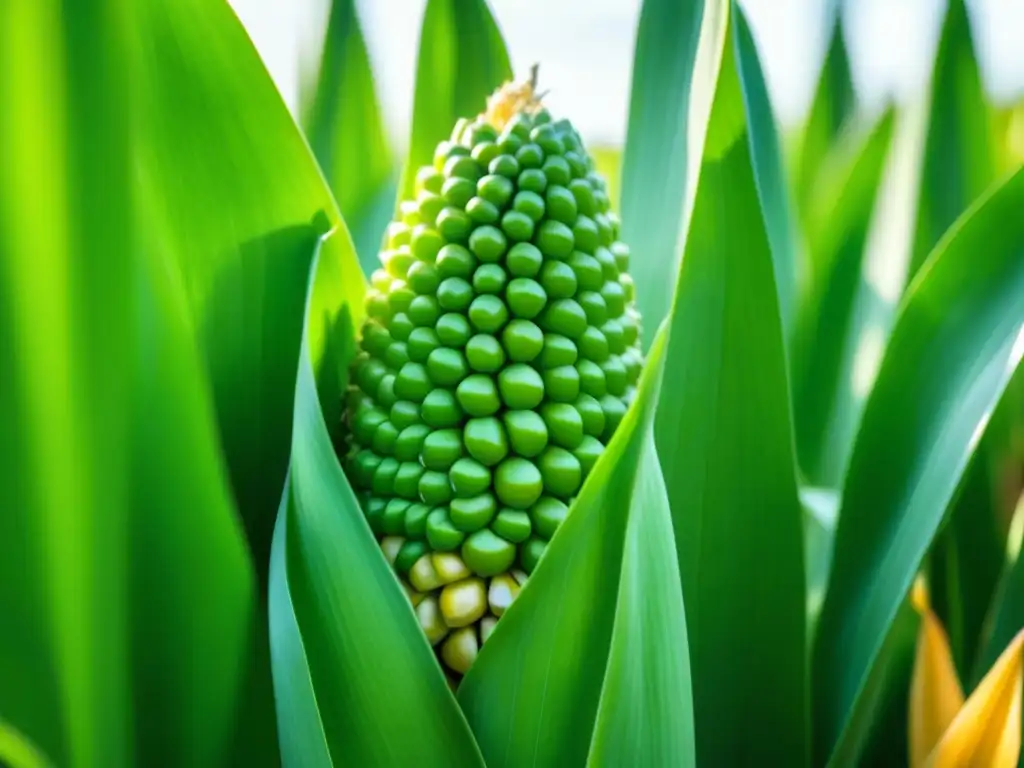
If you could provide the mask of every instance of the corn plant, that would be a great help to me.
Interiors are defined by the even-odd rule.
[[[1000,114],[981,89],[964,3],[950,2],[928,84],[916,100],[867,116],[851,88],[838,15],[809,120],[793,137],[780,133],[745,14],[733,0],[644,0],[637,24],[626,144],[616,191],[572,120],[546,108],[544,68],[515,79],[500,27],[484,0],[428,0],[422,21],[408,156],[399,164],[389,142],[353,0],[332,3],[319,67],[309,74],[298,119],[289,114],[244,30],[223,0],[10,0],[0,10],[0,470],[0,763],[16,766],[227,765],[527,766],[1016,765],[1020,757],[1024,563],[1018,556],[1024,337],[1024,175]]]

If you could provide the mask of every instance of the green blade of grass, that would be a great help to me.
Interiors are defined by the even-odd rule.
[[[620,765],[624,761],[647,765],[693,765],[693,734],[685,619],[670,535],[671,521],[652,437],[654,411],[665,345],[656,341],[645,367],[637,398],[524,588],[499,623],[459,688],[459,699],[491,768],[507,766]]]
[[[807,211],[814,207],[814,188],[824,176],[823,167],[840,135],[854,114],[856,104],[848,53],[845,43],[840,0],[830,0],[828,12],[830,29],[826,54],[815,88],[807,118],[796,139],[793,155],[793,183],[800,211]]]
[[[687,616],[695,707],[698,764],[729,765],[755,761],[766,764],[803,765],[807,759],[807,705],[805,669],[806,617],[802,514],[795,477],[784,342],[770,238],[754,156],[758,144],[750,134],[760,123],[747,118],[756,103],[743,98],[749,51],[741,18],[729,19],[730,3],[707,5],[698,68],[707,81],[694,83],[714,94],[693,211],[675,298],[665,374],[665,396],[659,404],[656,435],[671,504]]]
[[[644,348],[648,348],[660,323],[670,310],[672,280],[664,279],[678,269],[680,224],[683,220],[684,201],[701,150],[688,147],[689,103],[704,5],[703,0],[644,0],[638,25],[633,63],[627,136],[622,162],[621,197],[622,238],[632,248],[631,274],[636,284],[637,306],[644,320]]]
[[[432,163],[436,144],[449,137],[458,118],[471,118],[485,111],[487,97],[512,75],[508,52],[500,31],[485,0],[427,0],[421,28],[409,148],[399,187],[401,199],[411,199],[415,190],[415,175],[419,168]]]
[[[929,590],[934,610],[947,631],[955,663],[961,679],[969,682],[986,638],[985,625],[1002,573],[1007,545],[1007,535],[1021,481],[1023,463],[1020,437],[1024,428],[1024,368],[1019,367],[992,414],[947,515],[947,519],[932,548],[928,564]]]
[[[1024,220],[1014,214],[1024,203],[1024,174],[1022,170],[1000,185],[947,233],[907,294],[864,414],[845,481],[832,570],[813,653],[815,697],[815,761],[823,763],[836,748],[844,751],[850,734],[869,708],[863,693],[893,622],[939,526],[991,409],[996,403],[1024,349],[1019,296],[1024,295]]]
[[[321,56],[315,79],[306,89],[303,122],[308,141],[330,185],[356,246],[356,251],[365,274],[369,275],[379,265],[378,252],[384,231],[393,210],[398,170],[395,165],[377,95],[372,67],[356,9],[355,0],[332,0]]]
[[[340,421],[325,414],[344,398],[349,364],[356,348],[353,322],[348,307],[340,306],[333,295],[336,285],[354,277],[337,271],[337,265],[349,261],[336,256],[315,261],[309,278],[308,301],[294,405],[294,425],[289,481],[280,509],[278,550],[274,561],[272,650],[275,686],[282,701],[281,726],[290,729],[281,737],[289,763],[321,765],[325,754],[336,765],[442,765],[483,767],[478,749],[407,599],[375,540],[337,458]],[[331,247],[350,252],[353,247],[344,229],[329,235],[320,253]],[[309,718],[318,711],[320,730]]]
[[[982,86],[973,44],[965,0],[950,0],[944,21],[930,82],[930,116],[925,144],[921,202],[918,209],[916,236],[910,274],[915,274],[938,241],[959,216],[979,197],[994,180],[995,160],[992,144],[989,108]]]
[[[794,351],[794,406],[795,430],[800,467],[808,482],[838,489],[849,454],[864,393],[855,386],[854,376],[864,332],[878,313],[870,312],[875,296],[865,265],[874,211],[881,196],[881,184],[892,145],[894,114],[890,111],[868,129],[846,134],[826,159],[822,180],[815,192],[813,210],[807,214],[809,248],[812,259],[810,294],[801,314]]]

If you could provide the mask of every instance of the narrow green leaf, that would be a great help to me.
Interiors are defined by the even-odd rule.
[[[869,323],[879,317],[871,306],[878,301],[871,274],[864,270],[873,215],[881,195],[881,182],[891,147],[895,114],[888,110],[869,130],[846,133],[826,159],[820,183],[815,192],[812,212],[807,215],[812,274],[809,299],[804,305],[794,349],[794,409],[796,438],[801,470],[808,482],[838,488],[846,465],[865,391],[855,376],[859,350]]]
[[[1024,624],[1024,560],[1021,556],[1021,527],[1024,523],[1024,494],[1017,504],[1015,519],[1016,528],[1008,543],[1007,551],[1001,561],[1003,568],[997,595],[994,602],[990,620],[991,624],[989,635],[969,680],[975,684],[982,679],[1001,653]]]
[[[610,650],[588,765],[600,766],[649,765],[696,766],[692,688],[684,608],[681,593],[676,587],[680,579],[664,479],[651,430],[645,439],[635,481],[633,505],[627,529],[623,565]]]
[[[665,280],[666,274],[674,275],[678,267],[680,227],[684,219],[683,206],[692,165],[698,165],[699,147],[695,152],[688,147],[689,105],[705,1],[701,0],[644,0],[639,20],[633,62],[627,137],[623,156],[621,206],[623,240],[632,247],[631,274],[635,282],[638,307],[644,320],[644,349],[651,344],[655,332],[670,310],[672,280]],[[704,125],[698,120],[699,131],[703,133]]]
[[[814,188],[824,176],[823,167],[826,157],[832,153],[834,145],[854,114],[856,103],[848,54],[845,43],[840,0],[830,0],[827,16],[830,27],[828,46],[812,99],[809,114],[798,136],[794,153],[793,182],[801,212],[810,210],[815,204]]]
[[[358,278],[358,272],[338,273],[335,266],[348,260],[337,257],[314,261],[310,276],[308,302],[295,397],[290,475],[280,519],[284,566],[276,569],[273,667],[276,688],[300,710],[283,713],[281,726],[290,730],[281,738],[289,755],[300,745],[303,764],[317,765],[325,750],[323,744],[304,745],[304,740],[315,728],[306,717],[315,708],[319,713],[326,750],[335,765],[422,765],[483,766],[479,751],[413,613],[412,607],[379,549],[352,490],[338,462],[329,426],[339,421],[326,415],[320,400],[341,403],[347,384],[347,368],[356,348],[351,309],[321,289]],[[328,237],[324,246],[351,252],[353,246],[343,228]],[[307,701],[306,681],[294,681],[303,648],[314,702]],[[281,600],[284,588],[290,596],[292,611]],[[294,619],[297,629],[286,626]]]
[[[397,173],[377,95],[372,67],[356,9],[355,0],[332,0],[315,86],[304,110],[303,123],[308,141],[329,183],[352,236],[364,273],[368,275],[379,265],[378,253],[385,228],[392,212],[397,186]]]
[[[288,586],[286,559],[286,520],[291,491],[289,479],[278,517],[271,552],[269,595],[269,612],[271,661],[275,675],[275,698],[280,738],[281,757],[284,765],[290,768],[333,768],[308,666],[308,660]]]
[[[213,390],[217,419],[237,504],[244,520],[261,585],[265,584],[275,512],[287,469],[293,395],[307,277],[311,255],[308,227],[317,211],[325,211],[332,225],[339,220],[338,210],[306,144],[244,30],[226,2],[183,0],[172,3],[139,2],[136,35],[144,42],[133,74],[139,84],[135,135],[138,194],[169,254],[174,255]],[[363,283],[354,278],[336,288],[353,306],[361,307]],[[345,259],[345,274],[359,274],[354,253],[332,254]]]
[[[1006,545],[1007,519],[1012,510],[1005,510],[1006,465],[1012,463],[1014,473],[1019,472],[1019,466],[1010,453],[1003,431],[993,427],[1005,426],[1006,406],[1014,406],[1012,385],[994,412],[976,449],[943,526],[932,547],[928,565],[930,593],[934,610],[947,631],[954,660],[961,680],[969,681],[983,641],[983,626],[1001,575]],[[1021,413],[1014,413],[1018,424],[1024,425]],[[1019,373],[1014,379],[1024,381]]]
[[[131,389],[133,229],[130,194],[128,46],[130,19],[126,3],[112,0],[72,3],[38,0],[13,0],[0,6],[0,226],[0,445],[4,446],[0,486],[0,717],[60,766],[124,765],[133,761],[129,715],[127,563],[129,420]]]
[[[930,85],[930,115],[925,145],[921,203],[918,212],[915,244],[910,275],[915,274],[938,241],[959,216],[994,182],[995,154],[992,144],[989,109],[983,89],[972,40],[965,0],[950,0],[943,25]]]
[[[622,759],[650,765],[693,765],[692,711],[683,609],[670,542],[664,535],[671,522],[650,436],[665,343],[656,341],[645,367],[637,398],[586,482],[571,511],[511,608],[505,613],[459,688],[459,698],[490,768],[509,766],[620,765]],[[650,544],[661,535],[661,544]]]
[[[1024,351],[1024,334],[1019,297],[1024,294],[1024,220],[1015,214],[1024,202],[1024,169],[994,190],[948,233],[909,290],[864,413],[845,482],[832,571],[814,648],[815,720],[815,759],[824,763],[839,740],[847,723],[858,719],[864,700],[861,694],[899,608],[932,541],[986,421]]]
[[[756,46],[747,21],[739,5],[733,5],[736,18],[735,35],[740,81],[748,126],[753,167],[774,269],[784,341],[788,344],[795,329],[798,298],[803,289],[807,271],[796,243],[796,225],[791,213],[790,190],[783,163],[781,145]]]
[[[701,70],[716,84],[694,207],[675,299],[665,377],[673,391],[659,403],[656,434],[671,505],[687,615],[695,706],[698,764],[714,765],[757,763],[801,766],[807,757],[806,618],[802,515],[794,471],[785,353],[766,214],[759,191],[743,93],[743,47],[728,23],[728,6],[707,7],[702,51],[719,52],[721,64]]]
[[[419,168],[432,163],[436,144],[449,137],[458,118],[471,118],[485,111],[487,97],[499,86],[512,77],[511,65],[502,35],[485,0],[427,0],[420,36],[409,150],[398,191],[403,200],[413,197],[415,190],[415,174]]]

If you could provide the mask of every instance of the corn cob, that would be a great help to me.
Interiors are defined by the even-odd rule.
[[[641,368],[640,325],[628,270],[629,248],[618,239],[619,221],[610,209],[606,186],[570,122],[553,119],[536,94],[536,69],[528,83],[503,85],[489,100],[484,114],[457,122],[450,139],[437,145],[433,163],[417,172],[415,199],[403,201],[389,228],[366,302],[367,313],[346,406],[348,440],[343,461],[373,532],[405,588],[423,630],[454,685],[468,671],[480,648],[537,564],[630,403]]]

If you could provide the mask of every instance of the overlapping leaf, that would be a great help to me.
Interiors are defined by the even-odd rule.
[[[865,262],[873,215],[881,197],[881,183],[890,153],[894,115],[889,111],[867,131],[853,131],[845,135],[828,156],[809,211],[805,212],[811,261],[810,293],[801,313],[794,353],[794,411],[797,445],[801,469],[807,481],[828,487],[839,487],[864,394],[854,367],[871,364],[863,355],[877,353],[869,347],[861,351],[868,323],[881,320],[878,293]],[[893,259],[893,251],[887,251],[884,258]]]
[[[636,400],[586,482],[569,515],[511,608],[505,613],[459,688],[459,698],[490,768],[509,766],[621,765],[625,762],[648,765],[694,765],[692,711],[685,620],[671,536],[671,519],[651,434],[665,345],[656,341],[647,362]]]
[[[698,763],[726,766],[755,760],[767,764],[801,765],[806,760],[805,591],[802,514],[794,474],[785,353],[776,284],[777,269],[756,155],[763,142],[750,135],[765,124],[747,116],[759,103],[748,95],[756,60],[743,17],[726,3],[707,4],[697,68],[707,79],[700,94],[713,98],[693,212],[673,310],[663,396],[658,409],[656,435],[671,504],[687,614],[695,707]]]
[[[922,172],[922,198],[918,209],[915,243],[909,274],[916,273],[935,245],[953,223],[986,189],[994,180],[995,158],[992,142],[989,107],[984,94],[974,50],[965,0],[950,0],[943,25],[929,89],[929,120],[924,147],[924,164]]]
[[[844,37],[844,27],[842,21],[841,0],[830,0],[827,14],[829,26],[828,45],[807,118],[797,137],[793,154],[793,186],[796,191],[798,206],[802,213],[810,210],[814,204],[814,188],[826,174],[825,170],[826,158],[832,153],[835,144],[854,116],[856,104],[849,59]]]
[[[409,149],[399,189],[402,200],[411,198],[414,192],[416,171],[422,166],[431,164],[437,143],[449,137],[458,118],[472,118],[484,111],[487,97],[501,84],[511,78],[512,72],[504,40],[485,0],[428,0],[421,29]]]
[[[0,102],[8,116],[0,128],[0,335],[4,445],[13,448],[1,471],[4,515],[0,515],[0,607],[0,716],[6,730],[45,754],[54,764],[76,766],[168,762],[201,766],[224,763],[230,753],[253,617],[253,576],[232,505],[201,365],[167,251],[136,204],[130,136],[137,103],[135,34],[147,40],[167,32],[161,25],[139,27],[130,2],[80,3],[14,2],[0,10],[4,64],[0,71]]]
[[[347,307],[340,307],[320,288],[360,278],[358,273],[338,273],[333,267],[348,260],[336,257],[315,262],[310,278],[308,307],[294,405],[295,420],[289,481],[281,506],[275,549],[271,607],[275,688],[279,696],[284,754],[289,765],[324,765],[325,755],[336,765],[428,765],[482,766],[479,751],[413,613],[412,608],[379,549],[336,456],[334,439],[328,429],[338,421],[325,415],[343,400],[348,365],[355,350],[353,319]],[[325,245],[351,252],[352,244],[343,228],[327,238]],[[309,719],[319,712],[319,723]]]
[[[329,183],[355,243],[356,251],[365,274],[370,274],[378,263],[378,252],[385,227],[392,213],[398,178],[377,94],[372,67],[356,9],[355,0],[332,0],[319,65],[312,78],[305,84],[303,122],[309,143]]]
[[[644,348],[651,344],[655,330],[669,311],[672,297],[672,280],[665,280],[665,274],[675,274],[680,257],[679,240],[687,188],[699,163],[699,150],[688,147],[689,102],[704,7],[704,0],[645,0],[641,9],[633,62],[628,129],[623,159],[621,207],[623,237],[632,250],[631,274],[637,286],[638,307],[644,319]],[[694,117],[700,124],[706,115]]]
[[[1015,174],[977,205],[943,240],[908,293],[863,418],[845,484],[831,576],[814,649],[816,763],[824,761],[853,727],[870,707],[863,694],[901,604],[935,534],[988,417],[1024,350],[1020,297],[1024,291],[1024,222],[1013,214],[1024,202],[1024,173]]]

